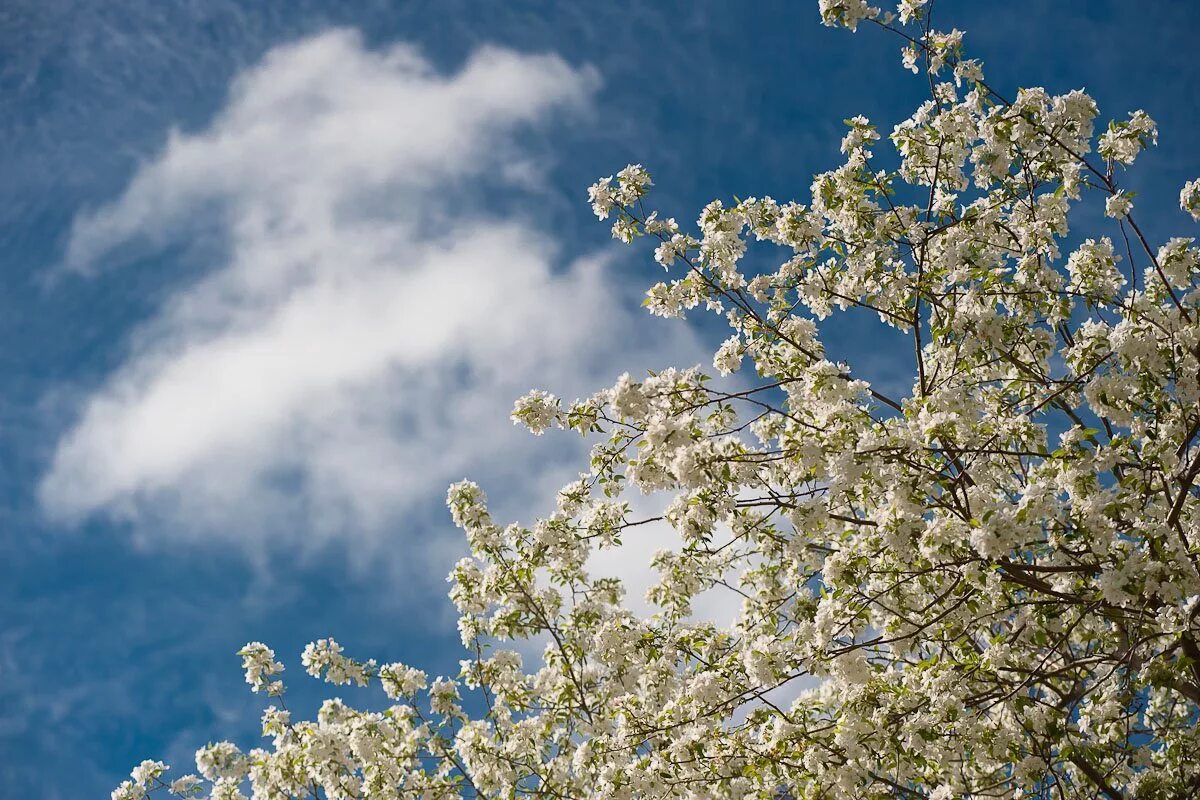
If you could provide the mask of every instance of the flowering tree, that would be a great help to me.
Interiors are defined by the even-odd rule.
[[[359,711],[330,698],[314,721],[294,721],[282,703],[281,665],[267,646],[253,642],[240,652],[251,688],[277,699],[262,718],[269,747],[244,753],[228,741],[198,751],[198,776],[173,777],[160,762],[144,761],[112,796],[124,800],[162,789],[181,796],[280,798],[512,797],[947,798],[955,797],[1172,798],[1200,796],[1200,252],[1189,237],[1154,246],[1140,228],[1118,176],[1156,137],[1155,123],[1140,110],[1095,136],[1096,104],[1081,91],[1054,97],[1038,87],[1005,94],[986,83],[979,63],[962,56],[963,34],[932,30],[924,0],[902,0],[896,16],[854,0],[820,0],[823,22],[850,28],[872,23],[903,38],[903,65],[928,77],[930,98],[890,133],[898,167],[871,166],[880,135],[864,117],[848,120],[843,165],[815,177],[808,204],[754,198],[706,206],[694,234],[647,208],[648,173],[634,165],[590,188],[593,211],[626,243],[649,238],[670,278],[647,292],[649,311],[672,318],[697,308],[723,316],[733,331],[712,362],[725,384],[696,368],[619,379],[612,388],[569,404],[538,390],[517,401],[512,417],[538,434],[552,426],[572,429],[593,440],[589,472],[559,492],[556,513],[527,527],[494,522],[478,485],[451,486],[448,504],[472,551],[450,576],[466,657],[457,680],[433,680],[407,665],[353,661],[330,639],[309,644],[301,660],[309,673],[333,683],[378,684],[392,704],[383,711]],[[853,307],[867,309],[912,340],[913,384],[906,396],[889,396],[825,357],[816,321]],[[628,492],[634,488],[669,499],[662,518],[678,531],[680,546],[654,556],[660,579],[648,595],[659,611],[646,619],[623,608],[621,581],[588,575],[588,556],[638,534]],[[1088,192],[1103,198],[1109,234],[1068,246],[1068,210]],[[741,609],[728,627],[695,620],[692,599],[714,586],[730,591]],[[545,642],[542,661],[528,670],[508,642]],[[749,247],[778,249],[771,270],[749,269]],[[1181,192],[1180,206],[1200,221],[1200,180]]]

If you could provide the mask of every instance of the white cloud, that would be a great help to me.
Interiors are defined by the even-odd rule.
[[[504,216],[479,198],[486,191],[512,195],[540,182],[537,156],[521,145],[521,130],[587,106],[597,78],[558,59],[483,48],[453,75],[439,74],[410,47],[371,52],[352,32],[336,31],[273,51],[234,84],[227,106],[205,131],[172,135],[160,156],[142,166],[120,198],[74,221],[65,266],[83,272],[98,270],[128,249],[216,241],[217,261],[204,278],[169,297],[154,318],[134,331],[126,360],[83,402],[77,422],[63,434],[39,492],[46,513],[68,523],[96,513],[130,521],[139,536],[226,537],[261,551],[264,541],[319,544],[350,533],[369,558],[388,532],[390,551],[404,554],[403,521],[415,506],[440,502],[447,483],[468,474],[505,476],[504,486],[488,488],[523,502],[558,479],[548,445],[508,426],[511,400],[535,384],[563,393],[589,393],[626,369],[661,365],[695,349],[682,326],[655,327],[613,284],[596,256],[563,263],[561,248],[522,217]]]

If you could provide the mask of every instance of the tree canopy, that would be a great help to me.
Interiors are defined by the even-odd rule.
[[[934,30],[924,0],[902,0],[894,15],[855,0],[819,0],[826,25],[880,27],[899,38],[903,66],[928,78],[929,97],[885,139],[865,117],[848,119],[841,164],[815,177],[805,203],[759,198],[713,200],[690,229],[652,209],[648,170],[633,164],[588,190],[593,210],[624,243],[649,244],[667,279],[650,288],[644,305],[655,315],[715,314],[731,329],[708,370],[695,367],[619,378],[612,387],[571,403],[539,390],[517,400],[512,417],[538,435],[552,426],[574,430],[592,442],[588,470],[558,493],[556,512],[526,525],[492,519],[481,487],[467,481],[450,487],[447,504],[472,551],[450,575],[464,652],[460,676],[433,680],[411,666],[352,660],[333,639],[311,643],[301,657],[306,671],[333,684],[377,684],[389,700],[384,710],[357,710],[332,697],[313,720],[293,719],[283,703],[282,665],[263,643],[240,651],[251,688],[272,698],[262,718],[266,747],[245,751],[226,741],[198,751],[195,777],[146,760],[112,797],[133,800],[155,791],[218,798],[450,798],[462,796],[565,798],[1168,798],[1200,797],[1200,250],[1189,236],[1151,243],[1120,177],[1157,138],[1156,123],[1140,110],[1097,129],[1098,105],[1085,93],[993,88],[957,30]],[[911,340],[912,386],[892,395],[824,354],[820,321],[863,308]],[[653,615],[629,610],[621,580],[589,573],[590,556],[632,538],[650,521],[670,524],[679,546],[654,555]],[[694,599],[715,586],[737,605],[728,626],[697,618]],[[1079,213],[1104,206],[1094,239],[1070,235]],[[1179,206],[1200,222],[1200,179],[1182,186]],[[638,492],[662,498],[661,516],[638,516],[630,499]],[[529,666],[530,643],[545,649]]]

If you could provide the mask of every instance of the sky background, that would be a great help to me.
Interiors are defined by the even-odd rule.
[[[511,401],[533,385],[573,398],[609,386],[622,371],[707,362],[719,330],[652,319],[637,308],[641,292],[661,274],[647,250],[618,248],[584,202],[587,185],[633,161],[653,171],[657,207],[685,222],[711,198],[756,195],[805,201],[813,173],[836,166],[843,119],[862,112],[887,132],[922,100],[923,82],[900,68],[897,41],[869,29],[856,36],[820,27],[815,2],[639,4],[223,0],[8,0],[0,10],[0,770],[0,797],[101,798],[143,757],[167,758],[186,772],[196,746],[223,737],[254,745],[260,704],[244,684],[234,652],[248,640],[269,642],[286,663],[301,713],[323,691],[298,668],[304,642],[332,634],[354,655],[455,673],[460,653],[443,577],[464,548],[444,509],[445,485],[468,475],[485,486],[499,518],[530,520],[586,462],[570,436],[530,437],[509,425]],[[967,46],[999,89],[1042,84],[1055,93],[1086,86],[1106,119],[1144,107],[1160,125],[1160,144],[1122,181],[1138,192],[1137,211],[1151,240],[1196,233],[1176,206],[1180,184],[1200,174],[1200,65],[1194,57],[1200,10],[1196,3],[1017,0],[1001,4],[939,0],[936,21],[967,30]],[[910,367],[880,327],[860,319],[826,327],[827,347],[871,380],[903,385]],[[631,543],[631,564],[661,541]],[[608,564],[639,584],[629,564]]]

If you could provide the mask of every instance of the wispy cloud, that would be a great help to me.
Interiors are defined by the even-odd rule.
[[[534,384],[587,393],[629,366],[652,366],[690,349],[687,331],[671,325],[639,344],[649,324],[604,275],[602,257],[565,259],[564,248],[503,200],[540,183],[540,161],[523,142],[523,131],[588,108],[598,77],[553,56],[532,56],[494,48],[479,50],[454,74],[441,74],[409,46],[372,51],[351,31],[335,31],[269,52],[260,65],[236,79],[225,109],[200,133],[173,133],[163,151],[139,170],[118,200],[75,219],[64,265],[81,273],[104,268],[130,250],[204,243],[217,262],[204,278],[169,297],[155,317],[134,332],[125,362],[83,402],[76,422],[64,433],[39,489],[43,508],[65,522],[97,514],[127,519],[141,536],[223,537],[260,549],[265,541],[320,543],[350,533],[365,553],[417,503],[441,499],[446,483],[472,472],[514,477],[511,488],[545,486],[548,452],[507,426],[506,414],[513,398]]]

